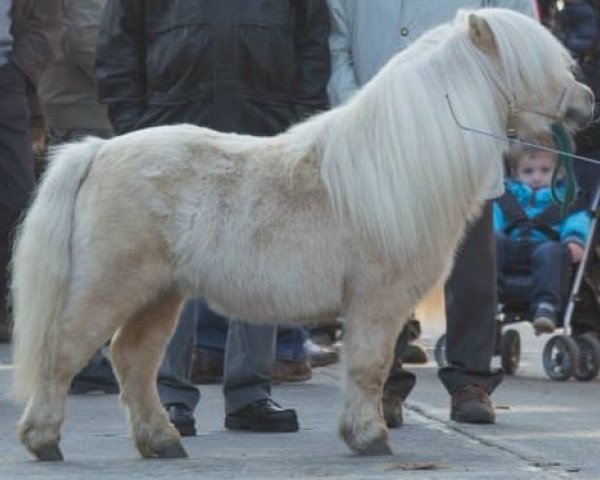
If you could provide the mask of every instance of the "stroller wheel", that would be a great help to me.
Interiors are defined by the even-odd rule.
[[[600,343],[596,338],[596,337],[588,333],[575,337],[575,340],[579,348],[580,353],[579,362],[579,369],[574,374],[575,378],[580,381],[589,381],[595,378],[598,374],[600,370]]]
[[[434,353],[434,357],[437,364],[440,368],[448,365],[446,354],[446,333],[440,336],[435,345]]]
[[[552,379],[558,381],[567,381],[574,373],[579,371],[579,347],[573,338],[565,335],[556,335],[548,340],[543,351],[543,364],[546,374]]]
[[[509,329],[502,334],[500,346],[501,364],[504,372],[509,375],[514,375],[518,369],[519,365],[521,350],[521,345],[520,336],[517,330]]]

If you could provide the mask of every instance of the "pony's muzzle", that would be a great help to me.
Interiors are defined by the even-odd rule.
[[[594,107],[594,96],[590,88],[584,85],[579,84],[577,89],[570,95],[569,94],[570,100],[566,106],[564,117],[566,122],[570,124],[576,129],[581,129],[587,126],[594,121],[595,116]]]

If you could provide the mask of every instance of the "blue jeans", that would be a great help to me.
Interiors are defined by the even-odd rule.
[[[498,267],[498,290],[502,293],[505,282],[506,268],[512,266],[530,266],[533,283],[533,289],[531,295],[530,306],[533,314],[539,303],[547,303],[553,306],[557,312],[561,310],[565,292],[568,288],[569,272],[569,254],[566,245],[555,241],[549,241],[539,244],[533,244],[528,241],[521,241],[508,238],[505,234],[496,232],[497,257]]]
[[[212,355],[222,356],[224,351],[228,328],[228,319],[214,312],[204,303],[202,303],[198,317],[196,343],[196,347],[201,350],[209,357]],[[304,343],[308,336],[307,330],[303,327],[288,327],[280,326],[278,328],[276,354],[276,360],[295,361],[300,361],[307,358],[304,348]]]

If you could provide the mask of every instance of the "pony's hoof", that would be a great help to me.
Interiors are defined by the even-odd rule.
[[[382,439],[372,443],[363,449],[359,452],[364,455],[374,456],[391,455],[393,454],[391,448],[386,440]]]
[[[169,458],[186,458],[188,457],[187,453],[179,441],[175,443],[172,443],[162,448],[155,451],[157,457],[162,459]]]
[[[48,444],[32,451],[39,461],[63,461],[64,458],[60,449],[57,443],[51,443],[53,444]]]

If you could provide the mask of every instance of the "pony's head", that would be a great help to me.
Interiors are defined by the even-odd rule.
[[[487,64],[485,70],[507,103],[507,136],[539,134],[550,131],[550,126],[555,123],[563,123],[570,132],[584,127],[591,121],[593,110],[593,96],[589,88],[576,80],[574,76],[576,65],[569,53],[547,29],[533,19],[510,10],[498,9],[482,9],[476,13],[464,11],[458,13],[456,21],[467,25],[469,38],[482,58],[482,64]]]

